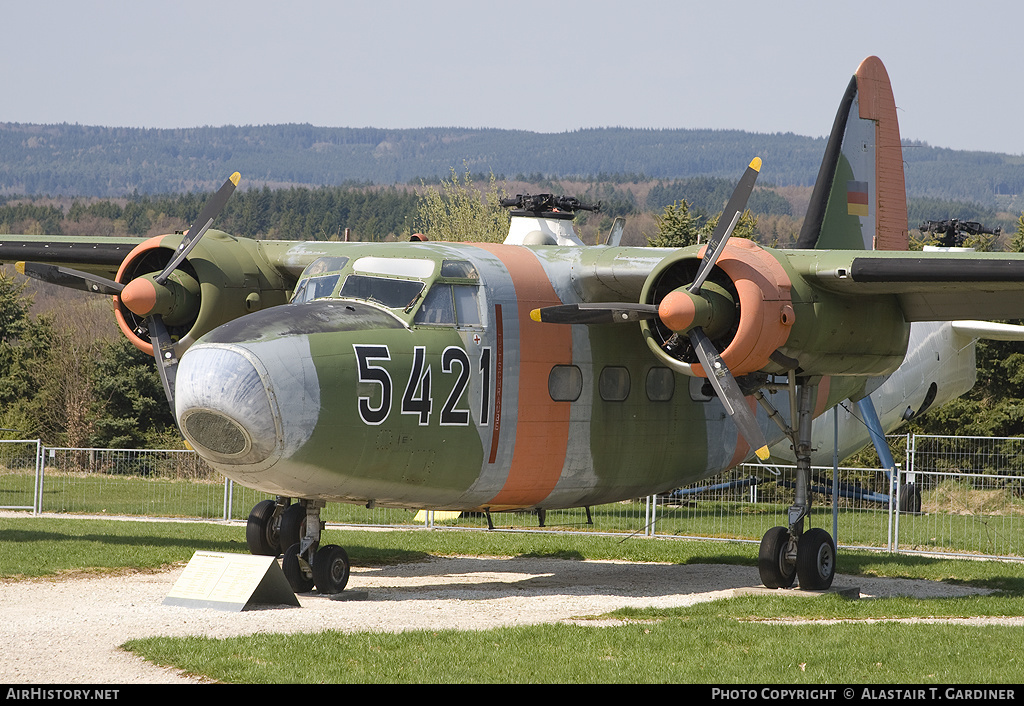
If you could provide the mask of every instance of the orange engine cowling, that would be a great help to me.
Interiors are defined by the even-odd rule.
[[[761,370],[770,365],[770,356],[787,342],[796,318],[791,293],[792,283],[783,266],[770,254],[749,239],[732,238],[719,258],[707,281],[721,299],[731,300],[732,306],[718,304],[715,308],[716,321],[708,332],[727,367],[736,377]],[[697,254],[673,255],[660,262],[648,278],[641,293],[641,302],[658,305],[681,287],[686,287],[695,279],[704,249]],[[652,351],[672,368],[691,376],[708,377],[689,343],[659,319],[641,322],[643,333]]]
[[[267,262],[257,242],[234,237],[219,231],[209,230],[172,275],[167,287],[173,293],[161,292],[176,303],[173,315],[164,315],[164,322],[176,344],[176,351],[179,356],[200,336],[227,322],[253,311],[287,302],[292,287],[278,271]],[[132,250],[122,263],[116,276],[117,281],[126,284],[143,276],[159,274],[172,258],[182,236],[158,236],[145,241]],[[127,338],[138,348],[149,355],[153,354],[146,317],[130,310],[120,298],[114,296],[114,311],[118,325]]]

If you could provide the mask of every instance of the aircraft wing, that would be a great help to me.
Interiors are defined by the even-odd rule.
[[[968,319],[1024,319],[1024,253],[927,252],[902,252],[804,251],[790,254],[789,260],[808,282],[840,295],[854,297],[895,294],[906,321],[938,321]]]
[[[23,261],[72,266],[80,270],[112,279],[116,274],[119,267],[133,249],[143,242],[145,238],[120,238],[104,236],[86,236],[4,235],[0,237],[0,262],[6,263]]]

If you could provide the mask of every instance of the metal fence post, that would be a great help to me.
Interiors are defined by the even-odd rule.
[[[39,515],[42,511],[43,485],[43,471],[45,460],[45,447],[43,447],[40,439],[36,439],[36,446],[35,476],[34,487],[33,510],[33,515]]]
[[[655,496],[647,496],[646,499],[645,515],[644,536],[654,536],[655,532],[655,519],[654,514],[655,500]]]
[[[229,478],[225,477],[224,482],[224,491],[222,517],[223,521],[230,521],[233,504],[233,483]]]

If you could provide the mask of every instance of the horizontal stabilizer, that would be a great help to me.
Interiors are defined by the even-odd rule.
[[[957,333],[968,338],[1007,341],[1024,341],[1024,326],[984,321],[965,320],[951,322],[952,329]]]

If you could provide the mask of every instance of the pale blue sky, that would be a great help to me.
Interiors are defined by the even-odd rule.
[[[1004,0],[862,0],[850,3],[810,1],[523,0],[501,3],[461,0],[264,1],[159,1],[7,0],[3,5],[4,40],[0,56],[0,121],[153,127],[300,122],[324,126],[404,128],[444,126],[491,127],[557,132],[584,127],[728,128],[819,136],[828,132],[844,88],[862,58],[874,53],[883,60],[892,79],[903,136],[936,146],[1024,154],[1021,31],[1024,5]]]

